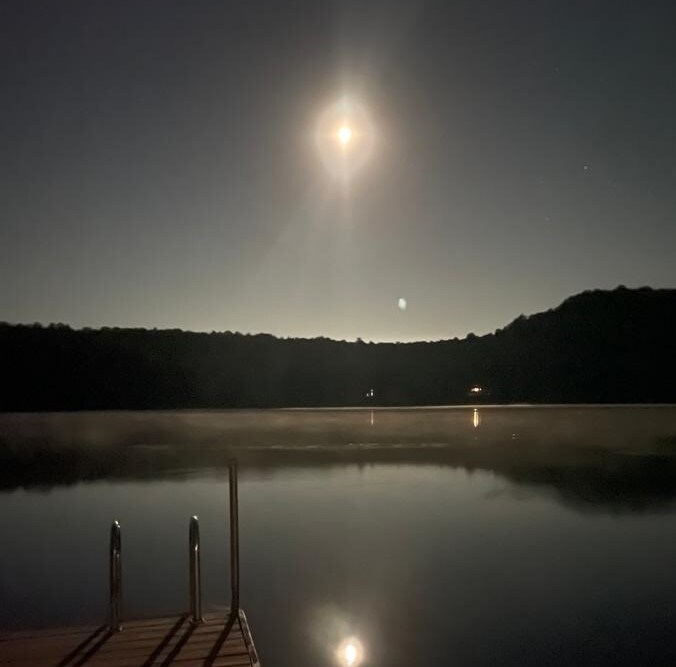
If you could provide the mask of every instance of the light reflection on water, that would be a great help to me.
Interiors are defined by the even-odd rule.
[[[362,663],[364,659],[364,650],[360,641],[355,637],[350,637],[342,641],[336,652],[336,661],[340,664],[349,667],[356,667]]]
[[[634,451],[617,459],[605,454],[580,459],[573,448],[541,461],[542,451],[505,450],[514,422],[488,458],[456,459],[454,451],[430,447],[415,452],[367,450],[360,460],[325,459],[315,450],[297,460],[292,450],[280,450],[271,463],[251,462],[240,469],[242,599],[264,665],[313,667],[334,664],[342,641],[357,639],[364,645],[362,665],[497,665],[676,664],[676,642],[672,622],[676,600],[676,515],[673,508],[676,480],[670,459],[638,456]],[[105,615],[108,524],[114,517],[121,522],[123,537],[124,609],[130,615],[182,612],[188,609],[188,520],[193,513],[200,516],[205,609],[222,609],[228,600],[227,489],[225,470],[217,465],[201,467],[197,460],[190,474],[166,470],[146,479],[122,478],[27,490],[15,487],[0,494],[3,543],[0,554],[0,626],[17,627],[102,621]],[[468,451],[474,458],[484,447],[483,428],[495,428],[493,413],[476,430],[473,408],[460,413],[465,430],[479,435]]]

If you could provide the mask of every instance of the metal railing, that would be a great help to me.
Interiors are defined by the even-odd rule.
[[[230,530],[230,577],[231,593],[230,616],[235,619],[239,613],[240,595],[239,532],[237,463],[233,459],[229,464],[229,508]],[[122,629],[121,620],[122,580],[121,547],[121,529],[118,521],[113,521],[110,531],[109,564],[109,628],[111,632],[118,632]],[[195,516],[190,518],[189,531],[189,572],[190,612],[191,622],[197,624],[203,622],[202,607],[200,541],[199,518]]]
[[[110,531],[109,558],[109,628],[111,632],[117,632],[121,630],[120,612],[121,606],[122,573],[121,562],[121,529],[118,521],[113,521]]]
[[[200,543],[199,520],[197,516],[193,516],[190,521],[189,528],[189,566],[190,588],[190,607],[191,623],[198,624],[203,621],[202,614],[201,583],[200,550]]]
[[[239,607],[240,592],[239,559],[239,533],[238,510],[238,492],[237,463],[233,459],[229,464],[229,499],[230,521],[230,568],[231,590],[231,600],[230,611],[231,615],[237,614]]]

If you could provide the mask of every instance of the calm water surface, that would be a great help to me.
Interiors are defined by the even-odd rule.
[[[359,636],[365,647],[365,665],[559,665],[676,664],[676,475],[671,451],[676,433],[676,409],[520,409],[466,409],[433,413],[410,411],[390,417],[410,423],[403,444],[383,431],[380,443],[341,430],[345,443],[314,451],[288,442],[272,451],[240,452],[240,493],[242,597],[264,667],[334,665],[334,648],[347,636]],[[194,443],[170,465],[158,454],[154,472],[147,442],[123,445],[140,449],[145,472],[139,477],[128,452],[118,454],[129,466],[68,459],[82,474],[57,473],[34,486],[15,462],[0,491],[0,628],[29,627],[104,620],[106,602],[108,525],[115,518],[123,525],[124,611],[134,616],[187,610],[187,528],[190,515],[200,515],[206,608],[221,609],[228,601],[227,488],[224,460]],[[436,442],[411,442],[421,416],[437,421]],[[5,418],[0,431],[14,452],[18,442],[16,420]],[[341,418],[372,429],[369,411],[353,411]],[[341,417],[313,411],[308,419],[340,422]],[[24,427],[43,418],[23,416]],[[219,423],[236,418],[219,412]],[[259,425],[269,417],[257,412]],[[377,411],[373,421],[389,417]]]

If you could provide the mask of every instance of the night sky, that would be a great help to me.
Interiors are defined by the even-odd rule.
[[[553,307],[568,296],[586,289],[625,286],[676,287],[676,13],[671,2],[572,1],[396,2],[139,2],[0,1],[0,320],[11,322],[63,322],[75,326],[142,326],[374,340],[437,339],[491,331],[518,316]],[[341,146],[334,135],[345,121],[355,133],[349,146]]]

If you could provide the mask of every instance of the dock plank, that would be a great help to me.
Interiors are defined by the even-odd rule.
[[[240,611],[236,616],[207,616],[203,623],[194,625],[186,616],[163,617],[124,622],[120,632],[112,633],[103,626],[18,632],[0,635],[0,667],[168,667],[172,665],[182,667],[260,667],[244,612]]]

